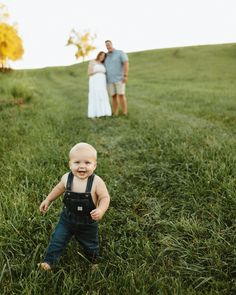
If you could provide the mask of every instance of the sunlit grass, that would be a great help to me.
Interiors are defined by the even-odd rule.
[[[0,227],[0,274],[1,294],[186,294],[236,294],[236,256],[235,244],[236,240],[235,221],[236,206],[235,191],[235,110],[236,44],[218,46],[206,46],[152,51],[130,54],[130,72],[127,93],[129,109],[129,117],[102,118],[95,121],[87,119],[87,88],[86,63],[69,67],[26,71],[18,71],[0,75],[0,93],[5,100],[14,98],[12,89],[17,89],[17,97],[30,93],[30,99],[21,104],[2,105],[0,113],[1,154]],[[54,203],[44,217],[39,214],[38,205],[68,168],[67,154],[72,145],[80,141],[89,142],[98,149],[97,173],[105,180],[112,198],[111,208],[100,223],[100,236],[103,260],[97,271],[93,272],[81,255],[80,248],[73,239],[55,271],[49,274],[37,270],[37,263],[41,261],[61,209],[61,199]]]

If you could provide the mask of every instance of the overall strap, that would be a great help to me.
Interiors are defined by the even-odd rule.
[[[88,193],[92,192],[91,191],[92,186],[95,174],[91,174],[93,175],[90,175],[87,182],[86,191]]]
[[[72,172],[71,171],[68,175],[66,187],[66,190],[71,191],[73,179],[74,176]]]

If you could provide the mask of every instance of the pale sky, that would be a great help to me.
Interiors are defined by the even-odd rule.
[[[115,48],[130,52],[152,49],[211,44],[236,43],[236,0],[82,0],[0,0],[1,3],[7,6],[10,17],[10,24],[18,23],[18,32],[23,41],[25,52],[22,60],[15,62],[10,62],[11,68],[40,68],[50,66],[62,66],[78,63],[74,55],[76,51],[76,46],[65,46],[72,28],[82,32],[87,30],[98,35],[93,44],[98,48],[88,57],[93,59],[100,50],[106,51],[104,40],[111,39]]]

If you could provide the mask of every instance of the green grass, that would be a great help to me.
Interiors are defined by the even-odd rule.
[[[236,83],[236,44],[219,45],[164,49],[129,54],[130,72],[127,93],[129,112],[128,118],[124,117],[90,120],[86,117],[88,84],[86,75],[87,63],[71,66],[36,70],[14,71],[6,74],[0,73],[0,152],[1,156],[0,225],[0,294],[74,294],[114,294],[215,295],[236,294],[236,230],[235,226],[236,206],[235,169]],[[112,200],[110,209],[100,223],[100,236],[103,260],[98,271],[93,272],[80,254],[81,250],[73,239],[54,273],[49,274],[38,271],[36,266],[43,256],[61,208],[61,198],[55,202],[44,217],[39,214],[39,204],[68,168],[68,152],[73,145],[81,141],[90,142],[98,151],[98,163],[97,172],[107,183]],[[22,99],[20,104],[11,101]]]

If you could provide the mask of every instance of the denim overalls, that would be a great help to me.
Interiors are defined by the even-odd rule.
[[[68,178],[65,192],[63,201],[64,205],[59,221],[51,238],[44,261],[51,265],[57,262],[72,236],[74,235],[76,239],[80,244],[83,247],[86,258],[92,262],[96,262],[99,255],[98,234],[98,225],[96,221],[92,220],[90,214],[91,210],[95,209],[96,207],[92,200],[91,191],[93,180],[95,175],[94,174],[88,177],[86,189],[85,193],[72,192],[71,189],[74,175],[70,171]]]

